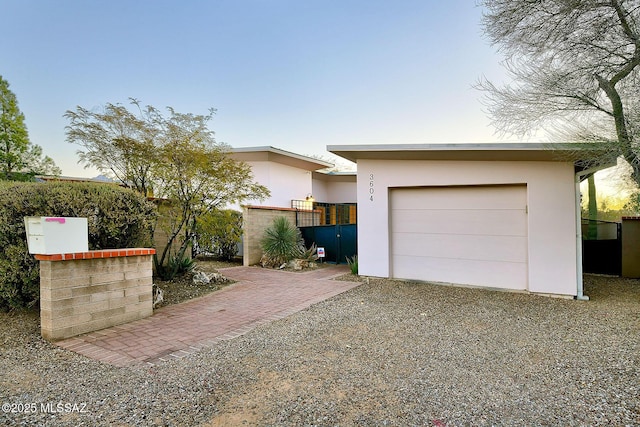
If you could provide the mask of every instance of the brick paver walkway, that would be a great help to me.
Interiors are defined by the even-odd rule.
[[[258,267],[236,267],[220,269],[221,273],[237,282],[211,294],[194,300],[158,309],[152,317],[56,342],[57,345],[88,357],[118,366],[124,366],[140,363],[152,365],[165,360],[180,358],[221,341],[237,337],[260,325],[282,318],[357,286],[357,282],[330,280],[349,271],[346,266],[330,266],[318,270],[307,272],[292,272],[271,270]]]

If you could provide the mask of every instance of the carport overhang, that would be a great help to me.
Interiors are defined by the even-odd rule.
[[[577,300],[589,300],[583,292],[582,269],[582,237],[580,231],[581,216],[580,197],[580,182],[599,170],[615,166],[618,152],[615,146],[603,143],[444,143],[442,144],[395,144],[373,145],[327,145],[327,151],[356,163],[361,159],[374,160],[411,160],[502,161],[531,161],[572,163],[574,167],[575,181],[576,249],[577,256],[576,265]]]

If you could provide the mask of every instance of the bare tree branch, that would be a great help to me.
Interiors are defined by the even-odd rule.
[[[561,134],[586,135],[577,124],[594,123],[606,119],[615,130],[615,138],[618,154],[623,156],[632,167],[632,177],[640,186],[640,157],[636,139],[640,137],[640,103],[636,100],[640,87],[640,29],[638,25],[640,14],[640,0],[486,0],[481,3],[485,9],[483,24],[486,35],[507,58],[506,67],[514,83],[499,87],[483,79],[476,86],[486,93],[485,104],[496,128],[502,133],[522,135],[542,129],[553,132],[563,129]],[[605,135],[599,135],[604,144],[609,138]],[[567,131],[574,126],[574,132]]]

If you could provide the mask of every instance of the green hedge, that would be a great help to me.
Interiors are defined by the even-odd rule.
[[[152,243],[152,229],[156,215],[155,207],[142,196],[136,192],[113,185],[88,183],[30,183],[0,182],[0,248],[4,248],[0,256],[0,308],[19,308],[35,305],[39,299],[39,266],[33,255],[28,253],[24,223],[24,217],[37,216],[86,217],[88,221],[90,250],[136,247],[150,247]]]
[[[232,260],[236,255],[238,251],[238,244],[242,239],[242,213],[230,209],[228,210],[214,210],[204,215],[198,217],[196,230],[197,240],[197,254],[210,254],[224,260]]]

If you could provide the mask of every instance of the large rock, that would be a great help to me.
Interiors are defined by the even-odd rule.
[[[201,271],[197,271],[193,277],[193,283],[196,285],[206,285],[212,283],[219,283],[227,281],[227,278],[221,274],[216,272],[210,273],[205,272]]]
[[[316,267],[316,263],[312,261],[310,261],[303,259],[294,259],[289,262],[288,267],[296,271],[298,271],[310,268],[314,268]]]
[[[153,299],[153,305],[152,305],[154,309],[160,304],[163,302],[164,291],[156,285],[154,283],[152,287]]]

